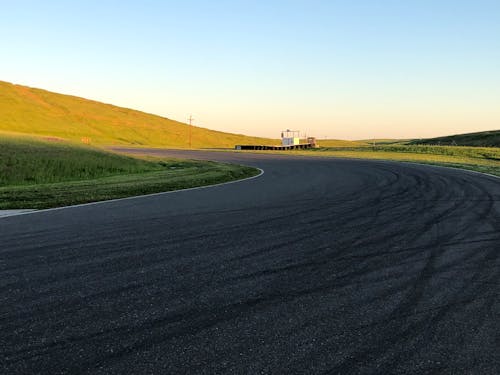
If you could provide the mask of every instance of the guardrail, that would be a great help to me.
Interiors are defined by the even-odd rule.
[[[314,148],[315,146],[314,144],[310,143],[307,143],[303,144],[295,145],[283,146],[279,146],[257,145],[236,145],[235,148],[237,150],[280,150],[287,151],[285,150],[303,149]]]

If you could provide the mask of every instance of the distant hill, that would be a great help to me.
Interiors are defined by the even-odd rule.
[[[350,141],[346,140],[330,139],[317,139],[317,142],[320,147],[359,147],[366,146],[366,143],[362,141]]]
[[[159,116],[73,96],[65,95],[0,81],[0,132],[38,136],[51,140],[60,139],[97,145],[129,145],[185,148],[189,147],[189,139],[190,125]],[[191,143],[193,148],[228,147],[232,148],[237,144],[278,144],[278,140],[226,133],[192,126]]]
[[[364,140],[358,140],[354,142],[358,142],[363,143],[371,146],[374,145],[389,145],[404,144],[408,142],[410,140],[406,139],[366,139]]]
[[[440,137],[427,139],[417,140],[413,140],[409,143],[412,144],[444,145],[472,146],[483,147],[500,147],[500,130],[495,130],[489,131],[462,134]]]

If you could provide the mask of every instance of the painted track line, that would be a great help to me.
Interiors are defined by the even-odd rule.
[[[238,183],[255,179],[264,175],[264,170],[260,168],[251,166],[257,169],[261,172],[254,176],[249,177],[242,179],[220,183],[208,185],[189,188],[168,191],[148,194],[114,199],[99,201],[67,206],[57,207],[45,209],[28,211],[15,213],[10,215],[0,216],[0,220],[4,218],[15,216],[27,215],[60,210],[95,205],[127,200],[130,200],[170,194],[203,189]]]

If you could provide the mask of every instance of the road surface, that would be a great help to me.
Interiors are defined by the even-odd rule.
[[[176,156],[214,159],[257,166],[266,171],[261,177],[229,185],[0,218],[0,373],[87,374],[382,374],[403,373],[500,374],[500,180],[453,169],[390,162],[294,157],[275,155],[176,151],[161,151]]]

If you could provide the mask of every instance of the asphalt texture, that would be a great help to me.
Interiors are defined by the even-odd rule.
[[[22,213],[34,211],[35,210],[25,209],[21,209],[19,210],[0,210],[0,217],[16,215],[20,213]]]
[[[8,374],[400,374],[429,373],[452,374],[500,374],[500,179],[458,170],[390,162],[297,157],[223,152],[150,151],[167,155],[226,161],[256,166],[266,171],[261,177],[237,183],[201,189],[0,218],[0,374]]]

